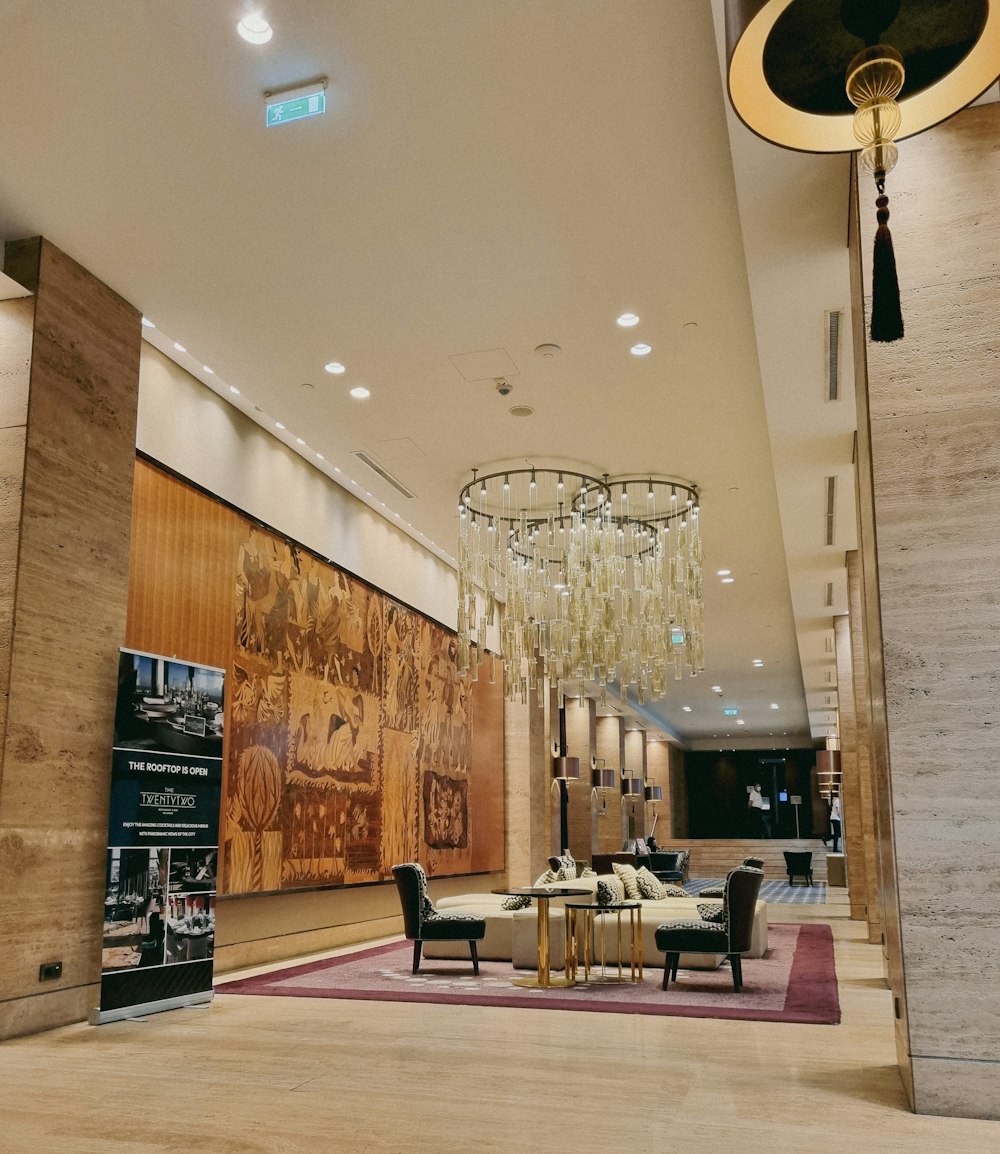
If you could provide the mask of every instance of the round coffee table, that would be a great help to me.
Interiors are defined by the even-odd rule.
[[[567,956],[567,976],[563,978],[552,978],[550,973],[549,904],[552,897],[580,897],[593,895],[591,889],[569,886],[528,886],[493,890],[493,893],[509,896],[526,896],[537,900],[537,974],[535,978],[517,977],[512,979],[513,984],[524,987],[537,988],[568,987],[575,984],[575,980],[568,972],[569,960]]]

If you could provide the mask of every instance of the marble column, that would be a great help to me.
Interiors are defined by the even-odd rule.
[[[902,342],[867,347],[867,383],[859,376],[859,455],[870,486],[872,527],[864,560],[866,587],[878,580],[880,630],[890,786],[884,787],[876,764],[876,810],[891,817],[895,856],[894,894],[900,929],[894,933],[892,901],[886,915],[901,1067],[918,1112],[1000,1119],[1000,892],[988,883],[1000,870],[1000,794],[995,785],[996,734],[1000,726],[1000,616],[996,587],[1000,558],[1000,396],[997,386],[1000,291],[1000,105],[969,109],[939,127],[904,143],[888,189],[906,335]],[[861,187],[862,254],[870,254],[874,193],[867,179]],[[871,668],[875,724],[882,691]]]
[[[865,908],[870,943],[881,944],[883,937],[882,915],[878,881],[877,817],[875,807],[874,766],[870,691],[861,584],[861,566],[858,550],[851,550],[846,555],[849,607],[851,670],[851,689],[855,720],[857,771],[860,795],[861,841],[864,856]],[[845,699],[842,689],[841,702]]]
[[[0,500],[0,684],[0,943],[0,1039],[84,1019],[98,1002],[110,771],[119,646],[125,635],[141,319],[135,309],[48,242],[37,238],[6,245],[4,272],[35,295],[0,305],[0,373],[4,379]],[[61,961],[60,978],[40,983],[40,964]]]
[[[596,852],[613,853],[621,850],[625,837],[620,782],[621,770],[624,764],[624,721],[619,715],[606,715],[595,718],[595,749],[598,760],[604,762],[604,766],[616,770],[616,784],[614,789],[599,791],[600,809],[597,824]]]
[[[666,741],[646,741],[647,772],[649,784],[661,786],[663,795],[662,801],[647,804],[648,820],[647,829],[651,829],[654,816],[656,820],[655,837],[658,844],[668,845],[673,835],[672,804],[670,764],[671,745]]]
[[[850,623],[847,615],[838,615],[833,618],[838,682],[843,851],[845,855],[851,919],[866,920],[866,861],[863,844],[862,803],[857,750],[857,721],[853,688]]]

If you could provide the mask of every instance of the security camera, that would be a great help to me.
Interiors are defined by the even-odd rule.
[[[496,389],[500,395],[506,397],[513,391],[513,387],[505,378],[498,378],[496,381]]]

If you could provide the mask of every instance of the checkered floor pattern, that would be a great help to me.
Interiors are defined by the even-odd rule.
[[[801,883],[791,886],[785,882],[770,880],[766,880],[762,883],[760,898],[770,903],[797,904],[824,904],[827,899],[827,887],[825,882],[817,882],[811,887]],[[702,889],[715,886],[721,887],[726,882],[724,878],[690,879],[684,886],[685,890],[693,896],[697,896]]]

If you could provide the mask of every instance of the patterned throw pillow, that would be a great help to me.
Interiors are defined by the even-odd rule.
[[[697,903],[697,909],[702,920],[711,922],[724,923],[724,912],[723,903],[719,902]]]
[[[576,862],[571,852],[567,851],[560,857],[561,869],[567,871],[566,876],[573,878],[577,877]]]
[[[532,905],[532,899],[526,895],[513,895],[504,899],[501,905],[502,909],[512,911],[526,908]]]
[[[641,896],[640,890],[637,880],[637,870],[631,865],[612,861],[612,868],[614,873],[623,883],[625,895],[629,900],[638,900]]]
[[[571,866],[562,865],[556,873],[556,880],[561,881],[575,881],[577,876],[575,863]]]
[[[669,884],[663,885],[665,898],[686,898],[690,896],[682,887]]]
[[[539,876],[534,883],[535,887],[549,885],[554,883],[558,880],[558,876],[553,870],[549,869]]]
[[[597,904],[604,906],[620,904],[625,900],[625,891],[624,886],[620,879],[611,877],[601,877],[597,883]]]
[[[583,868],[580,877],[583,878],[592,878],[597,876],[596,870],[588,866]]]
[[[636,873],[636,880],[639,892],[642,898],[654,900],[660,900],[666,896],[666,887],[645,867],[641,867]]]

